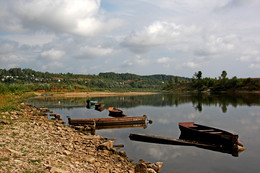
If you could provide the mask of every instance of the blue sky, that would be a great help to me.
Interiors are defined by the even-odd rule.
[[[174,0],[134,0],[130,1],[108,0],[72,0],[0,0],[0,68],[12,68],[16,67],[29,68],[39,71],[46,71],[58,73],[97,74],[101,72],[133,73],[141,75],[164,74],[192,77],[195,72],[202,71],[203,77],[219,77],[222,71],[226,70],[229,78],[236,76],[241,78],[254,77],[259,77],[260,71],[260,1],[256,0],[184,0],[180,1]]]

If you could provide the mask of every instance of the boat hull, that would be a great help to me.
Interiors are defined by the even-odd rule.
[[[143,117],[131,117],[113,118],[102,118],[84,119],[72,119],[69,117],[68,116],[68,121],[70,125],[91,125],[95,124],[96,127],[103,126],[123,125],[140,124],[145,124],[147,117],[145,114]]]
[[[104,110],[104,104],[95,104],[95,110],[102,111]]]
[[[116,117],[125,117],[126,116],[123,111],[124,110],[117,109],[113,107],[109,107],[108,112],[109,110],[109,116]]]
[[[229,132],[219,129],[201,125],[197,124],[196,124],[193,122],[183,122],[178,124],[181,131],[180,139],[187,139],[191,140],[200,141],[208,143],[212,143],[222,145],[229,145],[231,146],[238,143],[238,136],[237,134],[233,134]]]
[[[245,149],[246,148],[241,147],[237,145],[229,146],[225,146],[207,143],[197,142],[199,141],[193,141],[185,139],[177,139],[164,137],[151,135],[141,134],[130,134],[129,136],[130,140],[145,142],[161,144],[175,145],[186,146],[194,146],[200,148],[214,151],[219,152],[226,153],[230,154],[235,157],[238,157],[239,153]]]

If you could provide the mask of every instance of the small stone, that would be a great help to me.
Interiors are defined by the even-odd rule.
[[[154,169],[150,168],[147,168],[147,173],[157,173]]]
[[[99,168],[98,171],[98,173],[109,173],[109,171],[103,168]]]
[[[50,169],[50,173],[68,173],[68,171],[63,170],[59,168],[53,167]]]
[[[17,163],[18,164],[23,162],[20,160],[15,160],[13,161]]]
[[[22,153],[11,149],[7,149],[8,151],[16,155],[22,155]]]
[[[136,165],[135,169],[135,173],[147,173],[147,165],[144,163],[140,163]]]
[[[94,163],[95,167],[100,167],[101,165],[101,163],[100,162],[96,162]]]
[[[86,161],[90,163],[94,163],[95,162],[95,158],[91,156],[87,156],[85,157],[85,161]]]
[[[153,163],[148,165],[147,166],[147,167],[152,169],[156,171],[157,173],[159,169],[159,166]]]
[[[114,141],[113,143],[113,141],[109,141],[105,142],[98,146],[98,149],[106,150],[110,150],[113,146]]]
[[[117,153],[117,149],[113,148],[110,149],[111,152],[116,154]]]
[[[157,172],[160,173],[161,169],[163,165],[163,162],[157,162],[155,163],[159,168]]]
[[[71,155],[71,152],[67,150],[66,150],[62,152],[64,153],[62,154],[67,155]]]
[[[125,157],[126,157],[126,153],[124,151],[120,151],[119,154],[120,156]]]

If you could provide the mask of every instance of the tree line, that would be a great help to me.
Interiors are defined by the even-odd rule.
[[[223,91],[236,91],[240,90],[245,91],[259,91],[260,89],[260,79],[258,78],[249,78],[243,79],[241,78],[239,79],[235,76],[229,79],[227,76],[227,73],[224,69],[221,74],[218,78],[207,78],[209,77],[204,78],[202,77],[202,73],[201,71],[195,72],[191,81],[180,82],[177,80],[173,78],[170,79],[163,88],[163,90],[168,91],[195,91],[193,90],[200,91],[220,92]]]
[[[128,73],[116,73],[112,72],[100,73],[98,75],[90,74],[57,73],[43,72],[37,71],[30,69],[12,68],[8,70],[6,69],[0,69],[0,93],[11,92],[13,93],[23,91],[23,92],[32,91],[73,91],[77,90],[84,91],[102,91],[106,90],[115,91],[160,91],[167,82],[172,78],[178,78],[179,81],[190,81],[190,78],[181,77],[177,76],[161,74],[144,76]]]

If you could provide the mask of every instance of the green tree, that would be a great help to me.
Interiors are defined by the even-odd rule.
[[[222,79],[224,79],[225,81],[227,74],[228,73],[224,70],[223,70],[221,75]]]
[[[203,72],[199,71],[195,73],[194,76],[196,79],[200,80],[202,77],[202,73]]]

